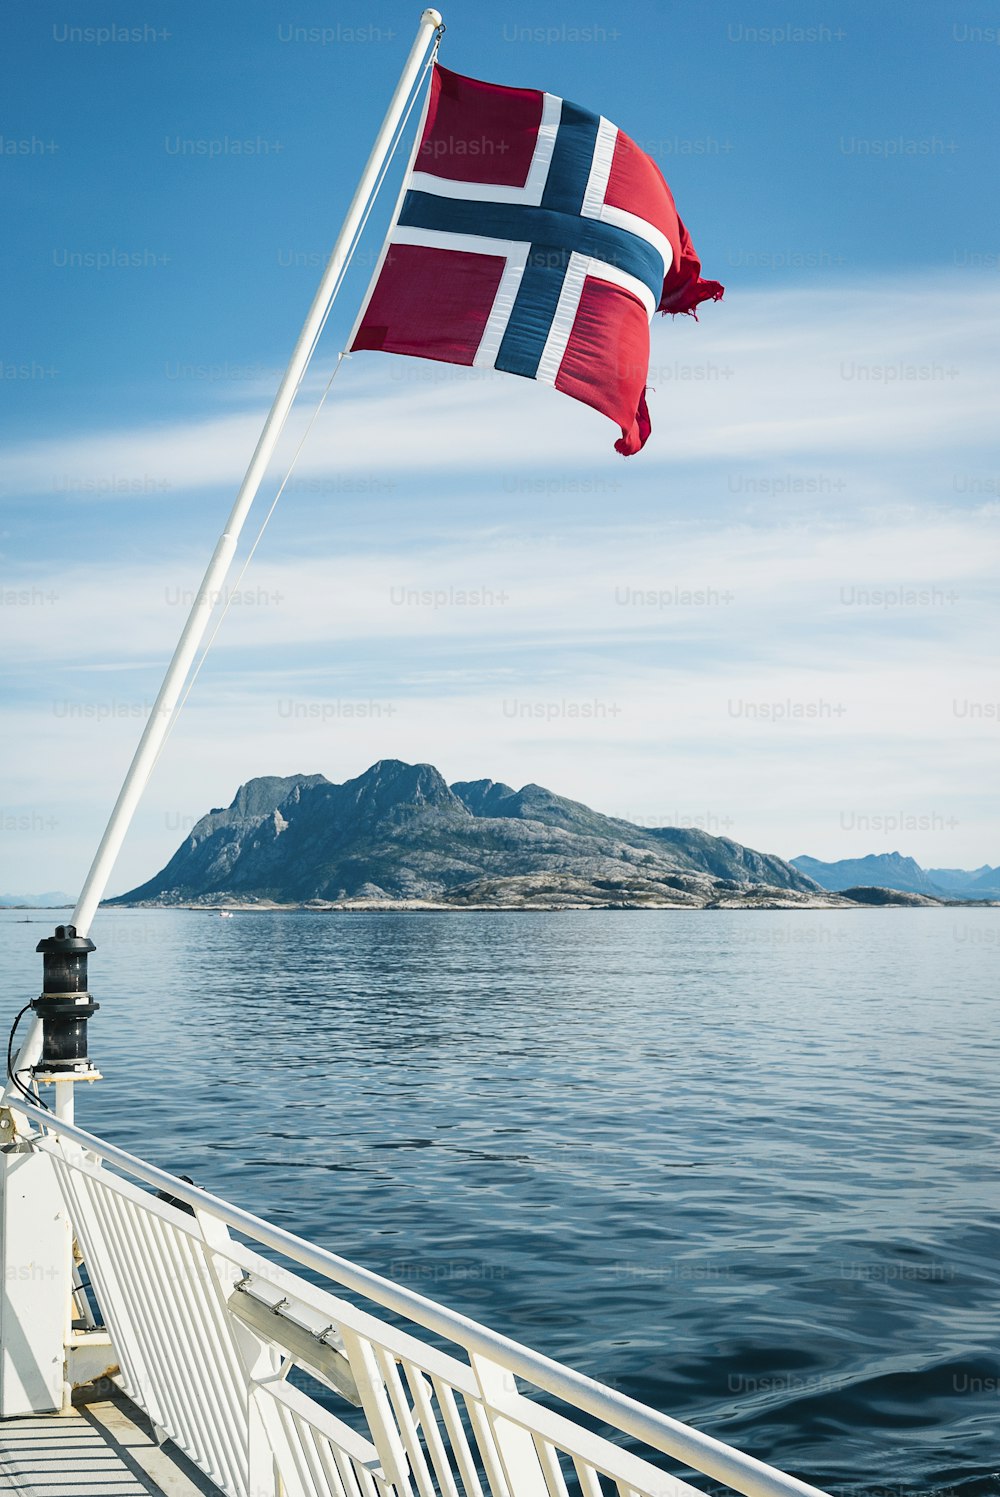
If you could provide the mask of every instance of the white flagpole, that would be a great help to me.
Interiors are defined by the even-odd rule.
[[[416,37],[335,244],[331,256],[267,418],[254,453],[183,630],[71,919],[79,937],[87,935],[124,839],[174,715],[184,685],[231,564],[244,523],[261,484],[320,333],[340,275],[423,62],[430,38],[443,23],[438,10],[424,9]]]

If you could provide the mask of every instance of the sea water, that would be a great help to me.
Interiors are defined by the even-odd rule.
[[[996,983],[1000,909],[525,913],[304,913],[100,912],[90,982],[102,1009],[90,1025],[91,1049],[107,1079],[79,1092],[78,1121],[112,1141],[700,1428],[846,1497],[1000,1493],[1000,1191],[996,1147],[1000,1068]],[[9,911],[0,915],[8,1015],[40,990],[36,941],[63,915]]]

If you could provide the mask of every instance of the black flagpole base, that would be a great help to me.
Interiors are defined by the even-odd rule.
[[[87,990],[88,978],[87,965],[89,953],[97,948],[88,938],[77,936],[75,927],[59,925],[52,936],[39,942],[36,950],[43,955],[43,992],[31,1005],[43,1024],[43,1049],[35,1071],[52,1075],[91,1072],[93,1068],[87,1054],[87,1021],[99,1007]]]

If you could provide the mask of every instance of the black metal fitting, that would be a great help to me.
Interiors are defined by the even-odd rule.
[[[39,941],[36,950],[43,955],[43,992],[30,1006],[43,1021],[43,1045],[41,1057],[35,1068],[37,1072],[70,1073],[92,1069],[87,1052],[87,1021],[99,1006],[88,993],[88,955],[97,948],[88,938],[78,936],[73,925],[56,927],[54,936]]]

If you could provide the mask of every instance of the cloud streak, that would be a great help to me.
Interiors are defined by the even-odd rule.
[[[991,332],[1000,291],[984,284],[956,286],[941,319],[942,286],[926,277],[854,291],[734,293],[700,323],[657,325],[653,363],[654,436],[646,452],[626,465],[611,452],[611,426],[549,390],[400,360],[352,361],[277,516],[158,768],[115,882],[119,889],[146,877],[174,850],[181,827],[255,774],[318,770],[341,779],[388,755],[436,762],[449,778],[533,779],[629,819],[695,822],[771,851],[835,856],[892,849],[877,837],[858,845],[864,816],[926,812],[929,830],[902,848],[937,865],[1000,860],[1000,815],[991,794],[999,732],[994,649],[1000,533],[991,402],[1000,360]],[[4,569],[8,752],[5,884],[70,887],[83,876],[203,567],[209,517],[239,480],[264,412],[241,387],[224,410],[214,386],[210,416],[12,444],[4,464],[6,490],[52,517],[47,492],[109,520],[87,566],[41,554]],[[116,495],[103,478],[150,479],[149,492]],[[162,516],[157,544],[148,543],[152,515]]]
[[[1000,353],[990,330],[1000,313],[1000,289],[964,278],[949,289],[926,277],[851,290],[731,291],[731,298],[695,324],[688,319],[656,323],[650,377],[654,432],[649,448],[630,465],[635,482],[671,465],[853,455],[902,454],[984,446],[991,437]],[[414,360],[358,355],[348,365],[298,465],[301,476],[471,474],[518,465],[531,472],[580,469],[622,466],[610,449],[613,430],[592,412],[543,387],[508,377]],[[9,496],[56,492],[79,498],[129,498],[156,502],[183,492],[238,485],[263,420],[267,404],[247,410],[242,389],[232,394],[239,411],[15,444],[4,458],[4,485]],[[286,463],[306,418],[307,400],[282,439]],[[947,298],[947,318],[930,310]]]

